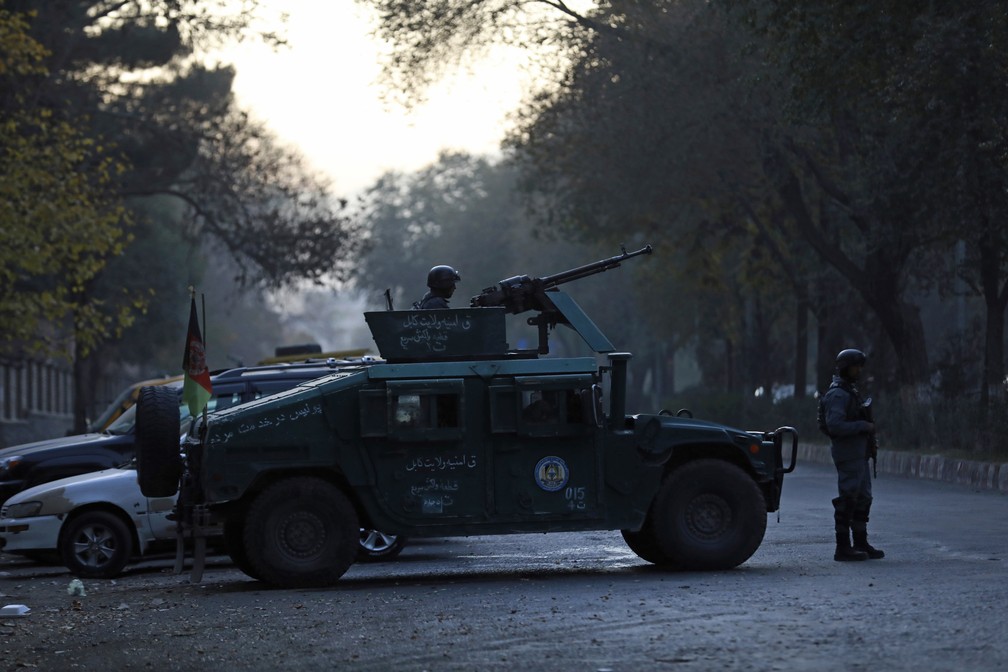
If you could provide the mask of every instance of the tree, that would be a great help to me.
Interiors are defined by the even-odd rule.
[[[123,168],[112,148],[86,136],[77,126],[58,117],[50,109],[31,105],[32,88],[22,86],[48,74],[43,64],[49,53],[28,35],[28,17],[0,9],[0,77],[4,80],[0,126],[0,230],[4,231],[0,248],[0,331],[4,340],[19,349],[45,355],[58,354],[69,356],[75,348],[86,352],[108,333],[120,331],[130,324],[130,306],[109,306],[92,298],[89,290],[109,259],[121,253],[128,240],[128,214],[110,190],[115,184],[115,174]]]
[[[185,205],[179,224],[190,237],[214,236],[239,262],[241,282],[278,287],[305,279],[316,281],[341,275],[345,267],[332,262],[353,252],[354,230],[326,181],[311,173],[297,153],[278,144],[257,121],[236,107],[230,92],[235,71],[227,66],[208,68],[200,63],[200,51],[230,39],[253,37],[260,4],[177,0],[106,2],[94,0],[85,3],[53,2],[39,8],[33,31],[52,50],[51,75],[42,84],[39,95],[65,116],[89,118],[92,135],[114,139],[130,167],[122,176],[120,195],[126,200],[169,194]],[[280,39],[268,33],[258,36],[276,44]]]
[[[26,0],[9,0],[8,7],[33,11],[23,30],[44,50],[44,69],[12,72],[16,80],[6,91],[26,91],[21,99],[30,117],[40,110],[56,124],[72,126],[96,158],[87,166],[82,159],[74,167],[80,179],[101,185],[103,202],[81,200],[80,209],[94,208],[96,219],[106,210],[119,216],[119,234],[93,236],[109,246],[97,252],[107,259],[118,254],[144,256],[148,247],[129,244],[122,225],[141,214],[156,217],[152,225],[173,227],[190,246],[217,245],[234,259],[235,279],[240,285],[276,288],[306,281],[322,283],[345,278],[349,267],[341,261],[356,250],[357,230],[326,181],[311,173],[297,153],[279,144],[259,123],[237,108],[230,92],[234,71],[227,67],[208,68],[200,62],[201,51],[225,40],[246,38],[254,35],[259,2],[160,0],[155,2],[53,1],[38,7]],[[153,297],[151,279],[141,276],[102,282],[98,266],[74,262],[74,269],[89,274],[85,283],[51,263],[54,287],[79,287],[75,317],[77,333],[63,335],[63,340],[75,344],[78,379],[93,368],[85,362],[102,339],[114,341]],[[145,202],[175,199],[178,208],[144,207]],[[83,398],[77,406],[77,429],[84,425]],[[77,381],[79,398],[94,385]],[[31,163],[18,163],[11,169],[31,173]],[[258,35],[275,45],[281,40],[274,34]],[[89,238],[82,223],[76,233]],[[113,163],[106,164],[98,169],[99,157]],[[26,135],[23,123],[16,133]],[[49,220],[35,221],[44,228]]]
[[[732,224],[740,221],[733,209],[785,238],[798,236],[852,288],[882,326],[898,361],[898,379],[906,388],[921,392],[930,373],[919,307],[908,296],[915,285],[937,282],[936,267],[924,262],[959,226],[940,199],[942,179],[954,165],[944,134],[952,127],[929,113],[927,93],[937,72],[927,64],[944,63],[952,73],[962,61],[943,59],[937,46],[1001,44],[997,2],[981,3],[964,18],[949,10],[910,3],[792,3],[755,1],[751,3],[601,2],[581,15],[563,2],[485,2],[476,9],[456,0],[423,3],[377,0],[380,34],[394,44],[387,66],[389,78],[414,95],[449,65],[499,39],[524,46],[545,43],[562,51],[571,65],[555,90],[543,90],[528,107],[520,146],[540,146],[539,163],[573,164],[582,153],[597,160],[594,179],[570,180],[570,170],[556,169],[550,181],[533,172],[534,184],[599,220],[595,203],[612,203],[633,219],[643,205],[637,197],[671,175],[694,175],[726,185],[743,185],[746,203],[729,197]],[[669,107],[668,83],[695,83],[698,67],[682,54],[704,57],[712,92],[720,86],[744,113],[726,127],[724,116],[707,118],[707,138],[681,119],[702,120],[715,96],[679,97],[695,104]],[[724,160],[690,161],[690,144],[669,142],[669,137],[702,142],[701,147],[741,148],[741,172]],[[1002,129],[999,116],[958,111],[961,129],[982,127],[981,117]],[[977,39],[935,39],[934,35],[967,35],[969,26],[994,26]],[[628,170],[619,152],[625,147],[652,171]],[[667,200],[704,201],[676,184]],[[713,221],[687,209],[685,216],[694,223]],[[760,198],[748,189],[759,184],[773,196]],[[747,23],[722,6],[747,10]],[[990,156],[997,156],[998,141],[993,135]],[[603,141],[600,128],[620,142]],[[737,60],[726,45],[749,57]],[[960,147],[980,145],[966,137]],[[652,199],[649,213],[661,212]],[[964,79],[944,78],[951,86]]]
[[[1008,299],[1005,237],[1000,233],[1005,207],[1006,105],[1002,98],[985,94],[1001,86],[1008,64],[1004,43],[1008,22],[1002,3],[983,1],[963,10],[927,3],[804,3],[748,2],[754,27],[768,37],[769,51],[794,77],[793,111],[801,116],[831,122],[836,140],[834,155],[825,161],[806,145],[796,154],[823,192],[861,228],[869,227],[874,235],[865,258],[878,269],[906,268],[904,276],[913,275],[933,242],[946,251],[960,239],[971,245],[969,270],[961,269],[987,305],[984,397],[992,390],[1003,390],[1004,312]],[[914,318],[904,305],[900,311],[877,310],[897,347],[918,348]],[[858,287],[866,299],[895,292],[898,283],[892,273],[879,272],[880,281]],[[836,259],[837,268],[844,268],[846,259]],[[846,166],[838,173],[825,167]],[[948,266],[929,262],[928,269]]]

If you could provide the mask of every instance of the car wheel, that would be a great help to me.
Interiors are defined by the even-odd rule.
[[[59,549],[63,562],[75,576],[87,578],[112,578],[119,575],[131,557],[133,550],[132,536],[125,522],[115,514],[105,511],[88,511],[74,517],[66,525],[60,536]]]
[[[360,545],[358,552],[357,560],[364,562],[374,562],[392,559],[399,555],[406,544],[407,540],[404,536],[387,534],[377,530],[360,528]]]
[[[345,494],[336,486],[321,479],[309,477],[295,477],[279,481],[266,488],[253,500],[248,510],[243,531],[243,545],[251,570],[263,581],[283,587],[316,587],[332,585],[343,575],[356,558],[359,545],[359,527],[355,509]]]
[[[762,542],[766,527],[766,502],[759,488],[750,476],[738,466],[719,459],[705,459],[688,463],[675,470],[665,479],[652,508],[652,519],[655,539],[661,552],[675,565],[685,569],[708,570],[730,569],[748,560]]]
[[[142,387],[138,396],[136,416],[136,439],[137,479],[142,493],[147,497],[167,497],[177,494],[182,468],[179,441],[180,414],[177,389],[164,386]]]

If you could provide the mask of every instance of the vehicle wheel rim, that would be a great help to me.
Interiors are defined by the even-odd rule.
[[[360,543],[363,548],[369,552],[374,553],[379,553],[388,550],[394,546],[397,540],[397,536],[383,533],[377,530],[370,530],[360,529]]]
[[[74,544],[74,553],[82,565],[93,568],[97,568],[107,564],[116,552],[117,544],[114,536],[106,529],[102,527],[89,527],[82,530]]]
[[[723,535],[728,528],[732,518],[731,508],[725,499],[715,494],[703,494],[693,499],[687,508],[685,514],[686,524],[691,534],[698,538],[705,540],[713,540]]]
[[[321,518],[309,512],[298,512],[285,519],[278,530],[278,542],[285,553],[291,557],[301,559],[309,559],[318,555],[324,547],[326,536],[326,525]]]

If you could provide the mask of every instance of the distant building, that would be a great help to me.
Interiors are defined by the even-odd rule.
[[[64,435],[73,427],[73,374],[69,364],[52,360],[16,359],[0,359],[0,448]]]

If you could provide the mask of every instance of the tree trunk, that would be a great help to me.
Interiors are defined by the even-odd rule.
[[[1003,303],[999,306],[987,306],[984,363],[984,376],[985,384],[981,392],[984,407],[988,406],[992,400],[1004,400],[1005,394],[1004,350],[1005,326],[1005,307]]]
[[[927,381],[928,361],[922,321],[917,307],[903,301],[900,294],[899,281],[908,252],[895,247],[878,245],[866,255],[861,266],[845,255],[841,249],[824,235],[824,231],[817,223],[808,210],[800,182],[795,172],[789,169],[785,179],[780,188],[780,195],[792,214],[799,229],[816,252],[843,276],[871,309],[890,341],[898,360],[897,375],[901,388],[912,393],[913,398],[927,397],[927,391],[924,385]]]
[[[795,399],[804,399],[807,382],[808,338],[808,324],[809,304],[807,298],[799,298],[796,309],[796,324],[794,396]]]
[[[72,434],[81,434],[87,432],[87,406],[88,370],[87,361],[81,352],[82,348],[76,342],[74,346],[73,369],[73,423]]]
[[[981,399],[982,409],[986,410],[992,400],[1002,400],[1005,396],[1004,341],[1005,333],[1005,312],[1008,305],[1008,283],[1001,284],[999,280],[1000,264],[999,256],[993,245],[980,245],[980,269],[981,283],[986,311],[986,319],[983,384],[981,388]]]

